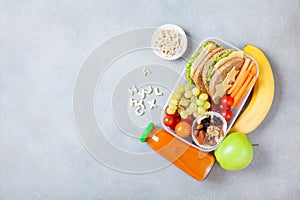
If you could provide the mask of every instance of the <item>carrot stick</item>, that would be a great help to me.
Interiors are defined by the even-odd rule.
[[[231,95],[234,91],[238,90],[243,84],[243,83],[246,79],[248,75],[248,73],[246,72],[242,72],[241,74],[241,71],[237,79],[234,83],[230,88],[227,93]]]
[[[234,108],[236,108],[239,103],[246,94],[250,89],[255,82],[257,78],[258,77],[253,76],[251,77],[250,75],[251,79],[251,80],[243,90],[241,88],[240,92],[238,92],[234,98],[234,102],[232,106]]]
[[[231,94],[240,83],[239,83],[243,77],[244,78],[245,78],[243,74],[244,74],[244,73],[247,69],[251,61],[250,59],[246,59],[242,67],[242,68],[239,73],[234,83],[229,89],[227,92],[229,94]]]
[[[252,61],[247,70],[248,72],[254,75],[256,74],[257,69],[254,62]]]
[[[251,74],[250,73],[246,71],[247,72],[243,72],[242,77],[241,77],[239,82],[238,82],[236,87],[232,92],[230,95],[230,96],[234,97],[241,89],[245,84],[248,84],[247,80],[248,81],[250,82],[250,80],[248,80]]]
[[[241,72],[246,71],[249,65],[251,64],[252,60],[251,60],[248,58],[246,58],[242,68],[241,71]]]
[[[256,66],[254,65],[253,65],[251,70],[250,73],[254,75],[256,74],[257,70]]]
[[[246,72],[244,73],[248,75],[247,76],[246,79],[241,87],[234,91],[233,92],[231,95],[233,97],[235,97],[239,92],[240,94],[244,92],[243,91],[247,86],[252,79],[253,77],[253,75],[248,72]]]

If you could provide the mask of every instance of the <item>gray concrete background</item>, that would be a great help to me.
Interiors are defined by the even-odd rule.
[[[0,157],[0,199],[186,199],[299,199],[300,194],[299,127],[299,82],[300,66],[299,48],[300,40],[300,1],[238,1],[234,0],[222,1],[139,1],[77,1],[8,1],[0,0]],[[82,63],[94,49],[106,40],[121,32],[146,27],[155,27],[166,23],[179,24],[190,36],[199,41],[205,37],[218,36],[241,48],[249,42],[261,48],[269,58],[275,77],[276,89],[274,102],[271,111],[259,128],[249,135],[252,142],[261,144],[254,151],[254,159],[250,166],[241,171],[235,172],[224,171],[216,164],[206,181],[197,182],[173,166],[149,174],[138,174],[124,173],[110,169],[97,161],[85,150],[77,134],[73,118],[72,97],[76,77]]]

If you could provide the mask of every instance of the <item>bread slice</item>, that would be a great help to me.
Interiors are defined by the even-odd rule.
[[[220,68],[223,64],[230,60],[234,58],[243,58],[244,56],[244,55],[243,51],[238,50],[238,51],[235,50],[233,51],[227,56],[219,60],[215,65],[211,74],[215,73],[213,72]]]
[[[222,50],[224,50],[224,48],[219,47],[214,49],[209,53],[207,53],[198,65],[197,64],[196,70],[193,75],[192,78],[194,80],[196,87],[198,87],[199,88],[201,92],[206,92],[207,94],[207,91],[202,80],[202,74],[203,68],[205,63],[217,53]]]
[[[208,71],[213,63],[213,60],[219,56],[223,54],[228,50],[225,49],[223,49],[219,51],[212,56],[204,65],[202,72],[202,81],[206,91],[207,91],[209,95],[210,95],[208,83],[207,79],[207,75]]]
[[[209,83],[209,88],[208,88],[210,96],[211,96],[212,100],[215,104],[219,103],[220,98],[225,95],[225,93],[218,96],[216,96],[216,85],[223,83],[228,74],[233,68],[237,71],[240,71],[243,65],[245,59],[243,58],[233,58],[225,63],[216,70],[215,71],[212,75],[211,80]]]
[[[217,44],[213,42],[213,43],[208,44],[208,45],[203,48],[202,49],[199,55],[194,62],[191,68],[191,71],[190,74],[192,78],[193,76],[196,71],[197,67],[202,61],[206,55],[216,48],[217,48]]]

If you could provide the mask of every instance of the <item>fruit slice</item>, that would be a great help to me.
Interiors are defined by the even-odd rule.
[[[257,80],[254,86],[253,93],[249,104],[243,113],[238,118],[233,126],[230,131],[231,132],[235,131],[247,134],[252,131],[259,126],[266,116],[270,109],[273,101],[274,95],[274,78],[271,66],[267,58],[262,51],[258,48],[249,44],[244,47],[244,52],[245,52],[255,59],[258,64],[259,70],[259,75]]]

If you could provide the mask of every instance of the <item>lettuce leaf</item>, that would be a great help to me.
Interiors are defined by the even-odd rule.
[[[195,52],[193,56],[191,57],[190,58],[186,66],[185,66],[188,82],[190,84],[195,84],[192,78],[190,72],[191,74],[191,68],[194,62],[201,52],[203,48],[214,42],[210,41],[205,41],[207,42],[204,42],[199,50]]]
[[[186,66],[185,66],[188,82],[190,84],[194,84],[194,82],[191,76],[191,69],[192,65],[196,59],[199,55],[202,49],[201,49],[197,51],[196,51],[194,55],[191,57],[190,58]]]

